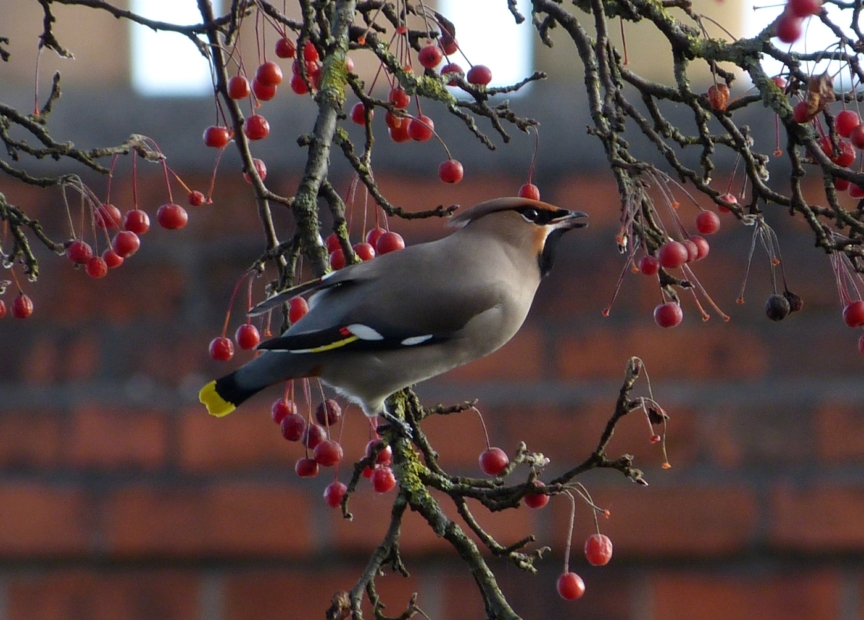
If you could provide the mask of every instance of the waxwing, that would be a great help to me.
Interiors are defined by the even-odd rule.
[[[394,392],[492,353],[513,337],[526,317],[540,281],[551,269],[558,241],[566,231],[585,226],[584,213],[565,210],[544,202],[521,198],[502,198],[480,203],[449,220],[456,231],[440,240],[419,244],[335,271],[321,278],[274,295],[251,310],[252,315],[267,312],[299,294],[311,293],[308,313],[278,337],[261,343],[259,356],[232,373],[206,385],[198,396],[211,415],[222,417],[262,389],[286,379],[316,377],[362,407],[367,416],[387,415],[383,402]]]

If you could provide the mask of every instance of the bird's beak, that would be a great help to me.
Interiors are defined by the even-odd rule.
[[[587,222],[578,221],[581,218],[586,218],[589,216],[585,213],[576,211],[569,211],[561,209],[556,213],[556,217],[550,220],[549,224],[556,229],[571,230],[569,229],[582,228],[588,226]]]

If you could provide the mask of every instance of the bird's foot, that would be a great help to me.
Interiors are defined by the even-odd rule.
[[[387,423],[388,426],[395,427],[399,433],[401,435],[409,440],[413,440],[413,432],[409,424],[404,420],[392,414],[385,409],[380,413]]]

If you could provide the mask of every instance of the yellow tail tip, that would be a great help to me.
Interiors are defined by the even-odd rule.
[[[216,392],[216,381],[214,380],[205,385],[199,392],[199,401],[206,406],[209,414],[216,417],[222,417],[227,415],[235,410],[236,406],[223,398]]]

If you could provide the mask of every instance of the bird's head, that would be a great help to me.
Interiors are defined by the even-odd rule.
[[[453,217],[448,224],[452,227],[481,230],[497,236],[536,257],[541,275],[546,276],[552,268],[558,243],[565,232],[588,225],[580,219],[588,217],[585,213],[563,209],[551,204],[531,199],[507,197],[484,202],[476,205]]]

